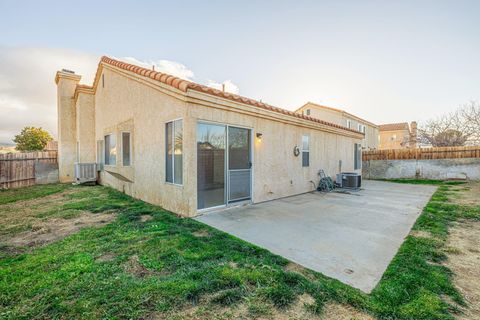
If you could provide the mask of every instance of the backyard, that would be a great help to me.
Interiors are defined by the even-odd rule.
[[[480,238],[480,183],[470,183],[402,180],[395,182],[435,184],[438,188],[378,284],[369,295],[338,281],[304,268],[276,255],[192,219],[180,218],[158,207],[132,198],[107,187],[85,187],[57,184],[0,191],[0,318],[5,319],[70,319],[74,318],[159,319],[248,319],[316,319],[476,319],[480,318],[479,244]]]

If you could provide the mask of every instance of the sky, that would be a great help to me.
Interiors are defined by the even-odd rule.
[[[417,120],[421,122],[452,110],[472,100],[480,100],[480,1],[386,1],[248,1],[86,1],[40,1],[0,0],[0,143],[8,142],[25,126],[40,126],[57,135],[55,71],[65,68],[82,75],[82,83],[91,84],[100,56],[106,55],[141,65],[155,65],[157,70],[173,74],[203,84],[219,87],[224,83],[229,91],[293,111],[309,101],[343,109],[377,124]]]

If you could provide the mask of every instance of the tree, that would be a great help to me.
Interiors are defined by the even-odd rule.
[[[418,129],[419,139],[422,143],[431,145],[435,147],[461,146],[478,143],[478,138],[480,126],[480,109],[477,102],[474,102],[460,107],[454,112],[430,120],[425,123]]]
[[[26,127],[22,129],[20,134],[15,136],[13,140],[16,144],[16,149],[23,152],[28,151],[32,151],[43,150],[49,141],[53,140],[52,136],[48,132],[44,130],[40,127],[39,128],[33,127]]]
[[[460,108],[460,114],[472,133],[471,137],[469,139],[469,143],[479,145],[480,143],[480,103],[477,101],[471,101]]]

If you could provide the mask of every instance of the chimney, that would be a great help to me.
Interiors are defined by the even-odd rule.
[[[76,159],[76,115],[74,97],[75,89],[81,78],[81,75],[77,75],[72,71],[64,69],[56,73],[55,81],[57,85],[57,103],[58,125],[58,155],[59,177],[61,183],[74,181],[74,163]]]
[[[410,147],[412,148],[416,148],[417,146],[417,140],[418,142],[417,133],[417,123],[416,121],[412,121],[410,125]]]

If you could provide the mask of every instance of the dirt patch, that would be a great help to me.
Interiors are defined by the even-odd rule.
[[[357,310],[349,306],[337,303],[330,303],[324,306],[324,312],[322,315],[321,319],[336,320],[374,320],[375,318],[367,314]]]
[[[106,262],[113,261],[115,259],[116,255],[112,253],[106,253],[95,259],[95,261],[100,262]]]
[[[475,222],[470,221],[456,224],[449,230],[449,236],[447,242],[447,248],[455,248],[454,253],[448,254],[449,258],[445,264],[448,267],[454,272],[454,283],[465,299],[469,307],[464,309],[463,314],[458,316],[458,319],[467,320],[480,319],[480,252],[478,249],[480,241],[480,222]]]
[[[285,267],[285,271],[298,273],[302,275],[308,279],[314,281],[316,280],[316,278],[313,273],[313,272],[307,269],[300,265],[293,262],[289,262]]]
[[[145,222],[153,220],[153,217],[150,215],[141,215],[140,217],[140,221],[143,222]]]
[[[98,214],[94,214],[87,212],[83,212],[77,217],[70,219],[56,218],[45,221],[37,221],[31,228],[31,230],[22,232],[5,241],[8,244],[14,246],[21,246],[36,247],[57,241],[77,232],[81,229],[87,227],[102,226],[110,222],[115,219],[115,215],[106,213]]]
[[[414,237],[427,238],[431,238],[432,236],[430,232],[422,230],[412,230],[410,233],[410,235]]]
[[[124,270],[128,273],[134,275],[135,277],[142,278],[154,275],[168,275],[169,273],[165,271],[161,271],[153,270],[147,268],[141,264],[138,255],[132,255],[124,265]]]
[[[229,307],[225,307],[209,304],[207,297],[203,297],[199,300],[198,304],[187,307],[181,310],[176,310],[166,314],[157,312],[150,314],[142,319],[188,319],[193,320],[214,319],[218,320],[231,319],[283,320],[311,320],[315,319],[334,320],[374,320],[375,318],[365,313],[358,311],[351,307],[336,303],[330,303],[326,305],[322,314],[318,315],[311,312],[308,307],[314,305],[315,301],[311,296],[307,294],[300,295],[294,304],[285,310],[281,310],[274,307],[271,303],[264,301],[257,301],[257,305],[262,309],[252,314],[251,307],[245,302]]]
[[[474,181],[476,182],[469,182],[465,184],[451,187],[449,188],[454,192],[451,192],[449,198],[452,202],[460,205],[475,206],[480,205],[480,182]]]
[[[200,230],[192,232],[192,236],[193,234],[196,237],[200,237],[198,238],[205,237],[209,237],[210,235],[210,233],[208,231],[204,230]]]

